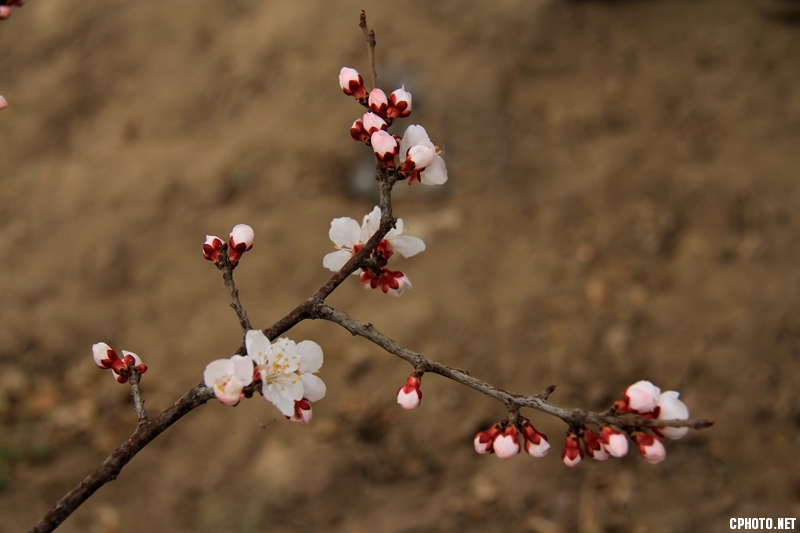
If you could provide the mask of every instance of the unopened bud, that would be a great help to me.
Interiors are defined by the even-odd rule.
[[[370,92],[368,100],[369,107],[372,112],[382,117],[385,117],[389,104],[388,100],[383,90],[376,88]]]
[[[627,436],[608,425],[602,425],[599,439],[608,454],[617,458],[623,457],[628,454],[629,446]]]
[[[339,77],[339,84],[345,94],[353,96],[362,103],[366,103],[367,99],[367,95],[366,90],[363,84],[363,79],[356,70],[348,67],[344,67],[340,70]]]
[[[509,424],[503,431],[494,438],[493,448],[498,457],[502,459],[506,459],[514,456],[518,454],[520,450],[520,446],[517,429],[513,424]]]
[[[232,266],[238,264],[241,255],[252,248],[254,239],[254,233],[252,228],[245,224],[239,224],[235,226],[230,234],[229,242],[231,249],[229,253],[229,261]]]
[[[388,120],[392,121],[398,118],[403,118],[409,116],[411,112],[411,102],[412,100],[411,93],[402,88],[396,90],[390,95],[388,100],[389,106],[386,115]]]
[[[381,130],[374,132],[371,136],[371,142],[375,155],[383,164],[386,169],[394,166],[394,159],[398,152],[398,146],[396,138],[385,131]]]
[[[565,442],[565,446],[561,454],[562,460],[566,466],[573,468],[577,466],[581,461],[584,454],[580,446],[578,435],[574,430],[570,429],[567,433]]]
[[[640,455],[648,462],[652,464],[657,464],[664,460],[666,456],[666,451],[660,438],[654,435],[648,434],[641,431],[633,431],[633,438],[637,445]]]
[[[205,243],[203,245],[203,255],[205,259],[212,261],[215,265],[219,265],[219,256],[222,251],[227,249],[228,244],[224,242],[218,237],[207,234]]]
[[[420,388],[421,382],[421,377],[416,374],[410,374],[405,385],[399,388],[397,395],[397,401],[400,406],[407,410],[412,410],[419,406],[422,397],[422,393]]]

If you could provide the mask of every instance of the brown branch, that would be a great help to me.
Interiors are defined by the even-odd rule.
[[[223,280],[231,295],[232,301],[230,305],[232,309],[236,312],[240,324],[245,334],[248,330],[253,329],[246,312],[241,303],[239,296],[238,290],[233,279],[233,270],[236,265],[231,265],[228,259],[227,249],[220,252],[220,259],[218,267],[223,273]]]
[[[369,30],[367,26],[366,15],[364,10],[361,10],[359,26],[362,30],[366,39],[370,72],[370,79],[371,85],[370,89],[373,89],[377,87],[377,76],[375,60],[375,54],[374,50],[376,45],[376,42],[374,30]]]
[[[53,531],[98,489],[110,481],[116,478],[124,466],[144,447],[169,427],[189,412],[214,397],[212,390],[200,384],[189,391],[169,408],[155,418],[140,424],[128,440],[119,447],[93,472],[61,499],[54,506],[31,531],[31,533],[43,533]]]
[[[478,391],[505,404],[511,415],[515,416],[521,407],[529,407],[557,417],[571,425],[590,424],[600,425],[607,424],[625,428],[642,427],[686,427],[697,429],[709,428],[714,422],[710,420],[678,420],[670,421],[649,419],[641,416],[623,416],[577,409],[565,409],[554,405],[546,401],[556,386],[550,386],[541,393],[531,396],[526,396],[509,392],[470,375],[463,370],[450,367],[429,359],[411,350],[376,330],[372,324],[358,321],[344,312],[320,303],[311,317],[327,320],[338,324],[355,336],[360,336],[376,344],[388,352],[401,358],[413,366],[416,371],[435,373]]]
[[[140,389],[140,383],[141,375],[132,362],[129,366],[130,374],[129,381],[131,388],[131,394],[134,404],[134,408],[138,417],[140,426],[148,421],[148,416],[144,406],[144,400],[141,396]]]

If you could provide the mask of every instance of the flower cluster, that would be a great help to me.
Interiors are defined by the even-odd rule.
[[[143,363],[140,357],[134,353],[122,350],[122,358],[120,358],[116,351],[105,343],[102,342],[92,345],[93,358],[98,367],[102,369],[111,369],[114,377],[119,383],[125,383],[130,379],[132,367],[140,374],[144,374],[148,368]]]
[[[642,380],[628,387],[621,398],[611,407],[614,414],[636,414],[648,419],[659,420],[689,420],[689,411],[685,404],[679,400],[679,393],[675,391],[663,392],[649,381]],[[584,425],[572,427],[567,431],[565,446],[562,452],[562,459],[567,466],[573,467],[580,463],[585,454],[597,460],[605,460],[611,457],[622,457],[627,454],[629,445],[625,434],[608,425],[601,425],[599,435]],[[688,427],[650,427],[651,433],[646,432],[644,428],[635,428],[628,431],[628,435],[635,443],[641,456],[650,463],[657,464],[665,459],[667,454],[661,438],[679,439],[688,432]],[[579,446],[582,440],[584,449]]]
[[[496,423],[488,429],[477,433],[474,438],[474,446],[477,453],[482,454],[496,453],[499,458],[504,459],[512,457],[518,454],[522,448],[531,456],[539,458],[547,455],[550,445],[546,436],[536,430],[529,420],[523,417],[519,417],[513,422],[505,420]]]
[[[387,131],[396,119],[409,116],[412,108],[412,96],[404,87],[396,90],[387,97],[383,90],[376,88],[371,91],[368,96],[362,78],[356,70],[343,66],[339,75],[340,86],[345,94],[353,96],[370,110],[353,123],[350,129],[350,133],[353,139],[371,146],[376,157],[387,171],[394,171],[399,178],[408,180],[409,185],[418,182],[428,185],[437,185],[445,183],[448,177],[444,161],[435,145],[431,142],[424,128],[418,125],[412,125],[407,128],[402,138],[391,134]]]
[[[235,267],[238,263],[243,253],[252,249],[254,238],[254,232],[252,228],[245,224],[237,224],[232,230],[227,244],[218,236],[207,235],[205,243],[203,245],[203,254],[204,258],[212,262],[218,267],[222,268],[222,252],[226,251],[230,244],[230,250],[227,255],[227,260],[231,267]]]
[[[7,18],[11,15],[11,7],[22,7],[24,4],[24,0],[0,0],[0,20],[3,20]],[[0,105],[0,109],[3,109],[2,105]]]
[[[389,231],[372,252],[360,273],[360,281],[367,289],[380,287],[383,292],[398,297],[413,285],[403,272],[390,270],[385,267],[395,251],[404,257],[411,257],[425,250],[425,243],[417,237],[403,235],[405,228],[402,219],[397,219],[394,229]],[[329,235],[337,250],[326,255],[323,260],[323,266],[335,272],[342,268],[351,257],[360,251],[372,235],[379,230],[381,213],[380,208],[376,206],[370,213],[364,216],[361,226],[354,220],[348,217],[336,218],[331,223]]]
[[[261,394],[277,408],[288,420],[307,424],[312,418],[311,402],[318,401],[326,395],[326,385],[317,375],[323,361],[323,354],[320,346],[311,341],[295,342],[286,338],[279,338],[272,344],[261,330],[249,330],[244,338],[248,356],[233,355],[230,359],[219,359],[208,364],[204,373],[204,383],[213,390],[216,398],[227,405],[236,405],[245,395],[245,388],[253,383],[261,385]]]

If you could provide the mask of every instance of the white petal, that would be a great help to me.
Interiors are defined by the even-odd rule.
[[[327,254],[323,259],[323,266],[334,272],[336,272],[341,269],[352,256],[352,252],[348,250],[339,250]]]
[[[239,380],[244,386],[248,385],[252,382],[254,367],[252,359],[246,356],[233,355],[230,360],[233,364],[233,376]]]
[[[308,400],[312,402],[318,401],[324,397],[326,392],[326,386],[321,378],[311,373],[304,373],[302,376],[302,381],[304,389],[304,393],[303,396]]]
[[[297,344],[297,349],[300,355],[300,363],[297,371],[301,373],[316,372],[321,368],[323,361],[323,353],[321,348],[317,343],[307,340]]]
[[[441,156],[437,155],[436,156],[433,161],[420,175],[421,183],[428,185],[439,185],[445,183],[448,178],[445,162]]]
[[[402,138],[399,151],[402,162],[405,160],[408,149],[416,145],[421,145],[433,148],[433,146],[424,128],[418,125],[409,125]]]
[[[248,356],[257,364],[262,365],[267,364],[271,354],[271,347],[269,339],[265,336],[261,330],[248,330],[246,334],[245,341]]]
[[[392,248],[406,258],[411,257],[425,250],[426,248],[425,244],[420,238],[411,236],[397,236],[390,240]]]
[[[219,359],[208,364],[204,371],[204,384],[210,388],[214,388],[216,379],[226,379],[232,369],[231,366],[231,361],[228,359]]]
[[[360,236],[360,242],[365,243],[368,241],[371,236],[377,232],[380,226],[381,211],[379,207],[375,206],[371,212],[364,216]]]
[[[262,388],[262,393],[266,399],[275,405],[284,416],[291,417],[294,413],[294,398],[288,393],[287,389],[281,390],[279,385],[269,385]]]
[[[347,217],[335,218],[331,223],[331,227],[329,231],[329,236],[336,246],[352,248],[358,241],[360,232],[360,228],[357,221]]]

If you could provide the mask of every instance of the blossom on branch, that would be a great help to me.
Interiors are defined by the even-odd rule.
[[[428,185],[437,185],[445,183],[448,178],[447,172],[443,158],[439,155],[435,146],[430,140],[424,128],[418,125],[411,125],[406,130],[399,145],[400,164],[399,173],[407,177],[409,185],[418,182]]]
[[[657,405],[658,410],[657,419],[662,420],[689,420],[689,412],[688,408],[679,398],[679,393],[675,391],[667,391],[662,393],[659,397]],[[671,439],[676,440],[681,438],[688,433],[689,428],[685,427],[661,427],[654,428],[654,432]]]
[[[249,225],[243,224],[239,224],[235,226],[230,234],[229,242],[230,246],[229,259],[229,263],[233,266],[237,265],[242,254],[252,248],[254,240],[254,231]]]
[[[565,465],[572,468],[576,467],[582,460],[584,453],[580,446],[580,442],[578,434],[574,429],[571,428],[567,431],[564,450],[562,450],[561,457]]]
[[[407,289],[412,287],[410,280],[403,272],[389,270],[385,267],[395,251],[404,257],[411,257],[425,250],[425,243],[417,237],[401,235],[405,229],[403,219],[397,219],[395,226],[377,245],[368,259],[368,264],[362,268],[360,279],[365,288],[375,288],[380,287],[383,292],[398,297]],[[348,217],[335,218],[331,223],[329,235],[337,250],[326,255],[323,260],[323,266],[334,272],[340,270],[352,256],[358,252],[379,229],[381,214],[380,208],[376,206],[370,213],[364,216],[361,226],[354,220]]]
[[[599,440],[608,454],[614,457],[619,458],[624,456],[628,453],[629,445],[626,435],[616,430],[612,427],[608,425],[602,425],[600,428]]]
[[[217,236],[207,235],[205,243],[203,245],[203,255],[205,259],[212,261],[215,265],[219,266],[219,256],[221,252],[227,249],[228,245]]]
[[[649,381],[641,380],[627,388],[623,396],[624,405],[620,412],[632,412],[642,414],[649,413],[653,411],[657,405],[661,390]]]
[[[640,454],[646,461],[652,464],[657,464],[664,460],[666,456],[666,451],[662,442],[658,436],[645,433],[642,431],[633,431],[632,438],[636,442]]]
[[[372,148],[377,159],[383,164],[384,168],[389,169],[395,167],[395,158],[399,151],[397,139],[392,135],[382,130],[376,130],[371,135],[370,139]],[[368,126],[365,123],[365,128]]]
[[[309,402],[318,401],[326,395],[326,385],[317,375],[323,361],[322,349],[312,341],[304,341],[297,343],[287,338],[279,338],[273,343],[259,330],[250,330],[246,333],[245,342],[248,356],[255,364],[254,372],[262,384],[261,392],[265,399],[274,404],[283,415],[290,419],[298,417],[305,419],[302,410],[308,411],[307,419],[311,420],[310,403],[305,410],[305,403],[300,406],[301,413],[296,413],[296,405],[303,400]]]
[[[421,376],[415,373],[409,376],[405,385],[399,388],[397,395],[397,402],[403,409],[412,410],[419,406],[422,397],[422,393],[420,388],[421,382]]]
[[[388,108],[386,112],[387,121],[392,122],[398,118],[404,118],[409,116],[411,112],[411,106],[412,98],[411,93],[406,91],[404,87],[397,89],[389,96],[388,103]]]
[[[368,99],[368,104],[371,111],[375,114],[381,117],[385,117],[389,106],[389,102],[384,91],[378,88],[374,88],[370,93]]]
[[[132,367],[140,374],[144,374],[148,368],[143,363],[140,357],[134,353],[123,350],[121,359],[115,350],[105,343],[97,343],[92,346],[93,358],[98,367],[102,369],[111,369],[114,377],[120,383],[125,383],[129,380],[131,373],[130,368]]]
[[[228,359],[222,359],[213,361],[207,365],[203,375],[205,385],[212,389],[217,399],[227,405],[236,406],[244,396],[243,389],[253,381],[254,362],[246,356],[235,355]]]
[[[348,67],[344,67],[340,70],[339,77],[339,84],[343,91],[347,95],[354,96],[360,103],[367,103],[367,94],[366,89],[363,84],[363,79],[359,73],[354,69]]]

